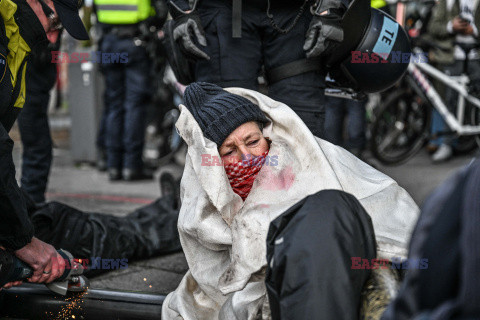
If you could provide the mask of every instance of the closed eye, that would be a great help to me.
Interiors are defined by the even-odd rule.
[[[257,144],[259,141],[260,140],[255,140],[250,142],[247,144],[250,146]]]

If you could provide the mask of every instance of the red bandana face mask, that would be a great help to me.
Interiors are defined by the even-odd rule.
[[[262,167],[265,162],[268,150],[259,156],[251,156],[239,162],[231,164],[225,165],[225,170],[231,186],[234,192],[237,194],[245,201],[252,187],[253,183],[255,179]]]

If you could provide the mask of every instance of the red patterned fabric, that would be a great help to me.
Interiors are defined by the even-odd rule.
[[[225,165],[225,170],[229,180],[231,186],[234,192],[240,196],[244,200],[246,199],[252,187],[253,183],[255,179],[262,167],[265,162],[268,150],[259,156],[252,156],[239,162],[231,164]]]

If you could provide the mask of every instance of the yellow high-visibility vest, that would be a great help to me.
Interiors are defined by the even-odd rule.
[[[97,18],[99,22],[107,24],[134,24],[144,20],[155,14],[154,8],[151,5],[151,0],[93,0],[97,8]]]
[[[22,36],[20,28],[17,23],[16,18],[17,5],[12,0],[0,0],[0,23],[4,23],[5,37],[0,39],[4,41],[8,50],[5,55],[0,52],[0,63],[2,63],[0,78],[0,85],[4,82],[11,81],[11,87],[15,88],[18,84],[19,90],[14,102],[13,107],[22,108],[25,102],[26,90],[25,76],[26,68],[26,59],[31,50],[25,39]],[[10,72],[10,76],[6,75],[6,68],[8,68]],[[0,99],[11,99],[11,97],[2,96]],[[18,80],[20,83],[16,84]]]
[[[386,1],[384,0],[371,0],[371,7],[378,9],[383,7],[387,5]]]

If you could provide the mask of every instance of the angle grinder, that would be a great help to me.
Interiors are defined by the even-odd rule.
[[[89,280],[83,275],[84,269],[82,264],[78,263],[68,251],[61,249],[57,251],[65,261],[65,270],[62,276],[50,283],[45,284],[47,288],[56,293],[61,295],[65,295],[69,292],[85,292],[89,286]],[[7,283],[17,281],[21,281],[25,280],[33,275],[33,270],[31,267],[11,253],[0,249],[0,287]]]

